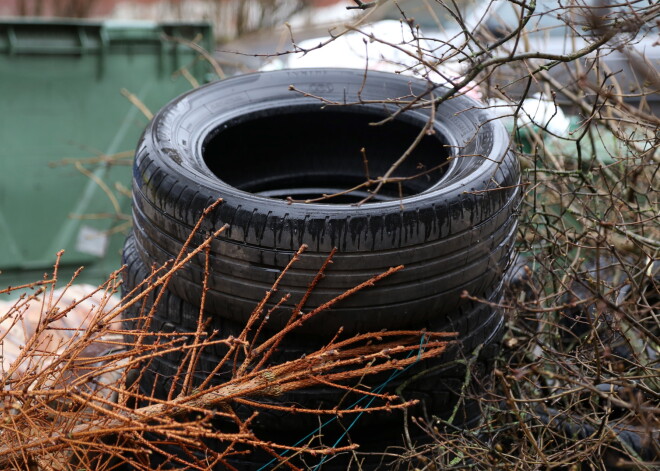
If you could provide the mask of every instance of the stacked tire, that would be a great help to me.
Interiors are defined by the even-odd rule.
[[[264,308],[265,313],[287,292],[290,299],[270,314],[262,335],[267,336],[283,328],[332,248],[338,249],[322,280],[306,300],[305,313],[393,266],[404,265],[405,269],[345,299],[289,335],[274,360],[285,361],[315,350],[341,329],[344,336],[386,329],[423,329],[458,333],[458,342],[439,359],[421,363],[390,381],[389,393],[398,388],[404,399],[423,399],[417,412],[449,418],[465,384],[467,357],[479,351],[474,367],[485,377],[497,352],[504,318],[494,306],[501,298],[503,274],[512,255],[520,191],[518,166],[504,128],[468,97],[458,97],[434,105],[445,89],[400,75],[344,69],[313,69],[252,74],[210,84],[179,97],[162,109],[147,127],[137,148],[133,184],[133,231],[125,243],[125,292],[130,292],[148,276],[152,266],[165,264],[178,256],[205,209],[221,197],[223,202],[207,214],[192,240],[192,247],[226,224],[228,228],[212,241],[208,252],[196,256],[172,277],[148,324],[153,332],[196,332],[204,288],[203,314],[207,331],[237,337],[254,309],[302,244],[308,248],[282,279],[277,293]],[[341,400],[349,404],[360,398],[345,398],[345,392],[319,387],[262,399],[282,405],[331,409]],[[144,390],[166,398],[182,359],[173,354],[155,358],[141,381]],[[266,409],[252,422],[255,429],[304,433],[319,424],[315,416],[277,414]],[[480,417],[479,403],[467,401],[459,407],[453,424],[468,425]],[[369,414],[360,419],[353,430],[372,430],[376,425],[401,419],[398,414]],[[200,378],[213,369],[226,351],[218,347],[205,350],[198,365]],[[218,383],[230,376],[230,368],[217,374]],[[380,186],[376,177],[387,175],[390,182]],[[384,377],[375,377],[372,386],[380,385]]]

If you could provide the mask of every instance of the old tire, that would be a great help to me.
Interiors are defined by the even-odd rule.
[[[365,149],[372,175],[382,175],[414,139],[431,115],[429,109],[413,109],[384,126],[368,126],[395,111],[396,106],[364,102],[428,94],[428,83],[396,75],[370,72],[364,82],[364,72],[345,69],[283,71],[246,75],[211,84],[177,98],[160,111],[145,130],[137,150],[134,172],[134,236],[144,263],[164,263],[177,255],[204,209],[221,196],[224,202],[206,218],[193,242],[200,242],[209,232],[229,223],[229,228],[211,244],[206,312],[243,323],[302,243],[310,247],[283,280],[278,291],[292,294],[286,306],[270,316],[273,330],[283,326],[331,249],[338,247],[333,263],[305,306],[307,311],[397,264],[406,269],[332,307],[331,312],[305,325],[303,331],[322,336],[343,329],[346,334],[373,330],[418,327],[458,311],[463,303],[460,294],[465,291],[477,297],[492,298],[512,252],[520,190],[518,164],[508,149],[506,130],[464,96],[442,103],[435,112],[434,135],[426,137],[394,175],[403,178],[440,165],[438,170],[405,183],[406,196],[400,199],[389,189],[372,202],[357,206],[350,201],[307,204],[286,202],[287,192],[296,197],[342,189],[365,178],[361,149]],[[205,261],[201,255],[181,270],[170,284],[169,290],[194,306],[199,306]],[[363,102],[355,105],[326,106],[328,102]],[[322,95],[325,103],[308,95]]]
[[[422,327],[432,331],[458,330],[462,342],[451,347],[442,357],[421,362],[402,374],[385,374],[363,379],[362,383],[378,389],[384,382],[383,392],[392,393],[398,389],[404,400],[416,399],[420,401],[420,405],[410,410],[411,414],[428,414],[444,419],[449,418],[464,386],[466,375],[466,359],[472,352],[480,351],[478,357],[474,359],[471,372],[475,381],[468,390],[474,393],[492,365],[502,333],[503,321],[500,313],[487,304],[470,303],[457,311],[455,318],[469,320],[460,326],[441,326],[429,324]],[[159,304],[153,308],[155,293],[126,313],[125,327],[130,330],[140,328],[140,322],[136,320],[145,314],[151,312],[149,331],[157,333],[178,333],[186,344],[194,340],[189,333],[196,332],[200,309],[165,289]],[[290,407],[296,406],[311,409],[334,409],[340,399],[345,406],[356,403],[363,406],[370,398],[325,387],[313,387],[276,396],[253,398],[254,401]],[[186,354],[182,351],[173,351],[165,355],[153,357],[148,368],[144,370],[142,378],[142,392],[146,394],[154,392],[157,397],[167,397],[172,385],[177,392],[182,379],[179,370]],[[318,424],[318,417],[307,414],[294,415],[291,411],[262,409],[251,425],[257,430],[312,431]],[[124,247],[123,256],[125,266],[123,291],[126,295],[138,287],[151,271],[142,262],[133,237],[129,237]],[[323,346],[322,341],[305,335],[300,336],[294,331],[273,356],[271,362],[276,364],[296,359]],[[227,351],[226,347],[217,344],[203,350],[199,358],[197,379],[200,384],[220,361]],[[209,332],[218,331],[217,338],[238,337],[242,329],[241,325],[216,315],[203,315]],[[357,431],[388,423],[401,423],[401,411],[368,414],[363,416],[353,429]],[[454,421],[456,427],[472,423],[481,416],[480,405],[471,398],[459,409]],[[214,385],[230,380],[233,363],[229,361],[213,380]],[[243,405],[237,411],[244,417],[252,416],[253,409]],[[347,416],[343,421],[349,424],[355,417]],[[157,337],[145,336],[147,342]]]
[[[137,149],[133,183],[134,228],[123,253],[127,264],[126,290],[138,285],[152,264],[164,264],[178,255],[206,207],[221,197],[224,201],[205,218],[198,232],[192,235],[192,248],[226,223],[230,227],[210,244],[205,314],[210,320],[209,329],[235,336],[299,247],[305,243],[309,248],[283,279],[267,310],[286,292],[292,295],[283,308],[271,314],[265,333],[280,330],[332,248],[338,249],[331,265],[303,308],[305,313],[390,267],[401,264],[405,269],[338,303],[291,335],[276,360],[285,360],[322,344],[341,328],[345,334],[403,328],[457,331],[460,341],[440,359],[416,367],[392,383],[396,387],[429,367],[432,371],[410,382],[403,397],[421,399],[428,412],[446,418],[460,392],[466,368],[443,367],[443,362],[458,364],[476,349],[482,350],[474,365],[478,377],[487,377],[497,350],[503,321],[501,312],[461,296],[464,291],[495,304],[500,300],[503,274],[512,253],[520,191],[518,164],[508,149],[507,133],[471,100],[461,97],[445,102],[433,112],[423,108],[410,109],[385,126],[368,126],[397,110],[396,104],[375,102],[395,98],[428,95],[427,83],[389,74],[361,71],[328,69],[287,71],[238,77],[202,87],[174,100],[159,112],[146,129]],[[191,333],[196,329],[207,260],[203,251],[176,274],[164,294],[164,304],[154,308],[151,329]],[[343,200],[309,204],[286,201],[286,197],[306,198],[351,187],[365,178],[363,151],[372,176],[383,175],[408,147],[431,117],[434,134],[422,137],[420,145],[398,169],[395,177],[424,176],[404,181],[361,206],[354,203],[366,194],[350,194]],[[180,357],[156,357],[141,382],[143,391],[164,397],[175,379]],[[344,393],[323,388],[312,388],[260,400],[309,408],[333,407]],[[287,430],[286,435],[312,431],[318,421],[265,410],[252,424],[265,432]],[[480,416],[479,401],[470,401],[459,411],[455,425],[469,425]],[[380,414],[366,414],[358,424],[368,431],[394,419]],[[200,360],[199,378],[217,362],[222,351],[207,351]]]

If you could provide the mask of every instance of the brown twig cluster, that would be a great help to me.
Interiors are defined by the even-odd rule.
[[[512,105],[514,147],[522,164],[526,188],[518,244],[522,259],[508,282],[508,297],[499,305],[509,313],[508,328],[490,394],[476,398],[482,404],[484,421],[477,429],[459,431],[433,417],[411,418],[433,439],[432,444],[401,450],[401,468],[436,469],[633,469],[652,470],[660,464],[660,252],[659,123],[643,99],[657,92],[657,72],[633,57],[632,68],[645,78],[639,91],[623,90],[617,82],[621,75],[602,65],[605,54],[632,54],[616,37],[635,41],[643,27],[656,25],[660,13],[656,4],[637,1],[620,3],[621,19],[603,15],[579,24],[570,19],[575,11],[598,12],[579,3],[562,5],[549,14],[566,19],[567,26],[587,43],[570,54],[555,55],[528,49],[527,27],[538,17],[534,2],[511,0],[519,15],[518,26],[496,37],[481,36],[468,29],[459,14],[456,19],[465,40],[462,44],[433,42],[442,56],[429,49],[419,58],[421,69],[441,73],[437,66],[453,58],[468,66],[446,94],[399,98],[387,103],[403,109],[437,106],[475,80],[491,95],[508,100]],[[90,344],[119,331],[118,318],[140,306],[139,295],[134,303],[97,315],[86,335],[77,335],[56,354],[40,351],[37,340],[27,340],[18,361],[4,371],[2,397],[4,406],[0,437],[0,467],[23,469],[67,469],[73,462],[85,469],[111,469],[119,462],[128,462],[138,469],[149,469],[152,457],[164,453],[159,445],[167,442],[191,453],[165,456],[173,464],[203,470],[256,448],[282,462],[284,446],[262,441],[250,430],[250,419],[240,418],[232,408],[237,404],[263,405],[253,399],[320,383],[351,389],[350,380],[388,368],[401,368],[416,360],[422,334],[427,342],[420,355],[439,355],[447,341],[442,335],[416,332],[376,333],[344,341],[336,340],[314,354],[286,364],[268,366],[269,355],[289,330],[257,345],[262,319],[255,313],[242,336],[228,339],[196,332],[187,333],[196,340],[184,345],[181,335],[132,332],[136,340],[100,360],[81,354]],[[179,384],[193,384],[189,376],[199,352],[217,342],[225,343],[232,355],[244,362],[228,382],[212,387],[207,381],[167,400],[153,399],[138,390],[140,370],[148,359],[175,350],[185,352]],[[516,126],[525,114],[521,101],[540,89],[553,104],[564,106],[576,117],[567,136],[558,136],[541,123],[521,130]],[[187,259],[154,272],[143,293],[156,292]],[[4,316],[3,320],[19,326],[22,306],[37,302],[36,296],[22,298]],[[52,331],[51,321],[62,315],[49,300],[44,305],[40,334]],[[205,452],[205,462],[196,455],[202,439],[216,439],[226,446]],[[348,449],[300,447],[291,451],[312,454],[333,454]],[[567,84],[549,72],[572,64]],[[365,189],[384,182],[365,167]],[[405,407],[390,396],[379,396],[381,407]],[[92,380],[113,372],[118,379],[98,385]],[[35,290],[50,288],[55,278],[32,285]],[[233,424],[230,430],[217,430],[214,419]],[[641,96],[640,107],[631,106],[626,99],[635,94]],[[421,39],[414,21],[401,22]],[[102,288],[110,294],[116,287],[114,279]],[[498,82],[497,73],[505,70],[510,79]],[[330,414],[354,413],[361,410],[321,411]],[[369,41],[389,42],[387,38],[368,37]],[[206,250],[203,244],[190,253]]]
[[[30,306],[38,305],[37,324],[20,347],[20,353],[4,367],[2,391],[3,416],[0,425],[0,469],[68,470],[72,469],[111,470],[127,463],[135,469],[154,470],[153,456],[187,469],[211,469],[219,463],[231,469],[230,458],[259,448],[294,470],[282,454],[285,450],[317,456],[344,452],[356,447],[292,446],[263,441],[250,430],[250,418],[241,417],[234,411],[235,405],[247,403],[264,408],[278,408],[254,400],[320,384],[377,397],[379,404],[370,407],[324,410],[287,409],[287,414],[302,413],[332,416],[407,407],[415,402],[400,402],[396,396],[371,392],[359,385],[359,378],[389,370],[405,368],[415,362],[441,354],[446,347],[449,334],[409,331],[372,333],[341,340],[335,339],[317,351],[284,364],[268,362],[272,352],[290,331],[334,303],[334,299],[303,317],[298,316],[284,329],[261,343],[254,343],[253,336],[261,333],[261,310],[258,305],[239,338],[210,335],[202,331],[179,334],[154,333],[143,330],[127,332],[121,330],[122,317],[132,315],[143,299],[157,291],[192,254],[170,266],[156,271],[125,304],[110,306],[110,296],[118,290],[118,272],[106,283],[81,298],[62,305],[61,298],[52,295],[57,279],[57,265],[51,279],[18,288],[31,290],[9,306],[3,317],[5,343],[25,321]],[[226,344],[228,352],[220,363],[241,358],[231,378],[221,384],[212,381],[213,371],[205,380],[166,399],[157,399],[139,389],[141,373],[152,358],[177,351],[184,352],[186,360],[181,366],[181,384],[192,384],[196,360],[202,351],[218,343]],[[84,309],[82,324],[76,328],[62,328],[57,321],[69,316],[93,295],[99,304]],[[347,292],[342,298],[390,274],[383,273]],[[210,449],[202,441],[210,439],[221,445]],[[191,253],[203,250],[209,239]],[[196,339],[191,343],[183,340],[191,335]],[[182,452],[168,452],[173,446]]]

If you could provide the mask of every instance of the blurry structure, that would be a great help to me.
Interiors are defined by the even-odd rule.
[[[341,0],[3,0],[0,4],[0,16],[74,17],[79,18],[107,18],[151,20],[155,21],[200,20],[213,22],[219,38],[232,38],[254,30],[276,26],[282,23],[305,7],[324,7],[337,3]]]

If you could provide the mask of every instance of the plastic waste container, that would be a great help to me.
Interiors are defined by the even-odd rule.
[[[213,31],[207,23],[174,23],[56,20],[31,20],[0,20],[0,226],[0,287],[38,280],[52,269],[58,250],[65,249],[60,270],[62,277],[71,275],[80,265],[86,267],[79,281],[98,283],[120,265],[120,250],[129,222],[130,198],[124,189],[130,188],[132,152],[148,119],[135,103],[141,102],[150,110],[158,110],[169,100],[210,78],[211,66],[187,42],[192,41],[212,51]]]

